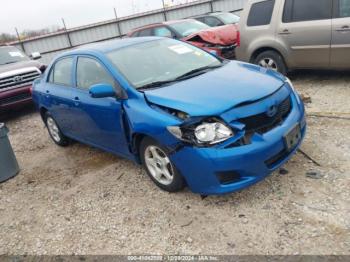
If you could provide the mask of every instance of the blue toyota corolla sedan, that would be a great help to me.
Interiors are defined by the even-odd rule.
[[[259,181],[286,162],[296,151],[302,142],[306,129],[306,124],[303,104],[289,80],[276,72],[247,63],[225,60],[184,42],[166,38],[131,38],[90,45],[62,54],[53,61],[41,78],[36,80],[33,87],[33,98],[37,105],[43,120],[53,141],[60,146],[67,146],[70,140],[75,140],[127,158],[143,165],[149,176],[158,187],[169,192],[179,191],[187,186],[194,192],[207,195],[229,193],[249,186]]]

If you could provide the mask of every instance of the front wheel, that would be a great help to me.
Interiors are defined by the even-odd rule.
[[[253,63],[265,68],[271,69],[280,73],[284,75],[286,75],[287,71],[287,68],[285,64],[282,56],[278,53],[274,51],[266,51],[261,53],[254,59]]]
[[[152,139],[146,138],[141,142],[140,149],[140,154],[142,163],[147,173],[154,183],[160,188],[166,191],[171,192],[176,192],[182,190],[185,186],[185,182],[183,178],[171,161],[167,153],[167,150]]]

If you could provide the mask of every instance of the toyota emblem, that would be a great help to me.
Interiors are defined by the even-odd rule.
[[[272,105],[274,106],[269,107],[266,113],[267,116],[270,117],[274,117],[277,113],[278,109],[276,105]]]
[[[22,82],[23,81],[23,77],[21,76],[15,76],[13,79],[14,82],[17,83]]]

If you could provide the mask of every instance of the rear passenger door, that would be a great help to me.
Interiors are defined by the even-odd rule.
[[[277,29],[277,40],[287,47],[289,54],[289,66],[296,68],[327,68],[330,64],[330,53],[332,18],[332,0],[285,0],[282,12],[282,20]]]
[[[331,55],[331,61],[330,63],[332,68],[350,68],[350,0],[334,0],[334,4],[333,8],[334,12],[332,23],[332,32]]]
[[[73,76],[73,65],[74,57],[65,57],[60,59],[54,64],[49,73],[46,86],[45,95],[46,103],[50,105],[49,111],[53,116],[61,130],[64,134],[70,136],[75,135],[73,128],[74,118],[72,110],[74,104],[72,100]]]

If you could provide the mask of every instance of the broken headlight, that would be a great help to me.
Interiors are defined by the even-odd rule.
[[[201,146],[209,145],[213,145],[224,141],[233,136],[233,131],[227,126],[223,123],[219,121],[213,120],[205,121],[198,123],[189,125],[177,126],[170,126],[167,128],[169,132],[182,141]]]

